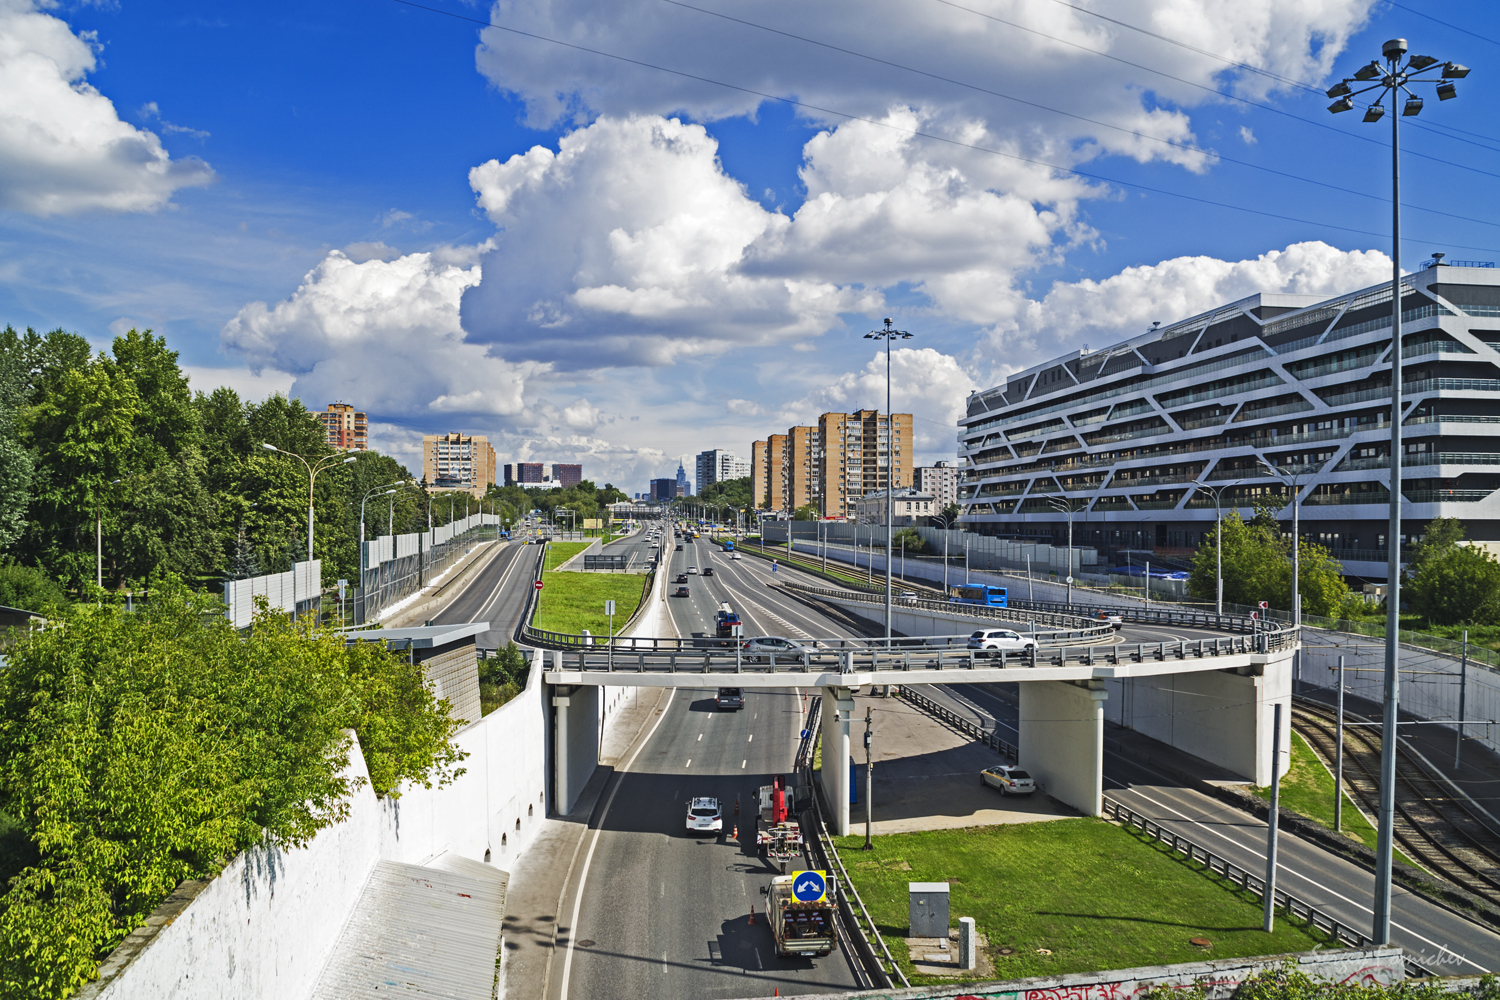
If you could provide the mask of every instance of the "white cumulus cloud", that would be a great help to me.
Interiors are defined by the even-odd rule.
[[[511,363],[489,355],[484,347],[467,342],[459,322],[459,296],[480,281],[479,268],[435,261],[430,253],[413,253],[388,261],[375,258],[357,262],[334,250],[310,272],[293,295],[271,307],[260,301],[248,304],[222,329],[222,346],[244,357],[252,369],[272,368],[296,376],[294,393],[314,403],[346,398],[387,419],[430,420],[434,414],[511,415],[521,413],[527,377],[540,371],[539,365]]]
[[[163,208],[177,189],[209,183],[215,175],[208,165],[194,156],[172,160],[157,135],[121,121],[112,102],[85,80],[96,65],[96,42],[90,33],[74,34],[65,22],[38,9],[44,5],[25,0],[0,0],[0,208],[40,215],[73,214],[92,210],[148,212]]]

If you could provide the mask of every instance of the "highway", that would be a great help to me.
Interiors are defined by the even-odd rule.
[[[713,705],[714,688],[674,690],[644,740],[638,742],[606,788],[564,899],[563,915],[578,911],[564,953],[554,957],[553,998],[592,998],[635,996],[695,998],[765,996],[777,989],[784,993],[855,989],[863,985],[845,947],[823,959],[777,958],[759,892],[776,872],[759,858],[752,838],[755,789],[790,769],[809,693],[798,689],[749,693],[739,712],[718,712]],[[704,538],[669,553],[668,569],[674,576],[690,565],[715,568],[714,577],[689,576],[690,598],[668,598],[672,616],[681,635],[711,632],[718,599],[763,586]],[[699,796],[715,796],[725,805],[726,836],[712,838],[685,834],[686,800]],[[742,806],[740,833],[747,847],[731,838],[736,797]],[[760,915],[754,925],[748,920],[752,905]],[[767,609],[766,620],[774,624],[777,616]]]

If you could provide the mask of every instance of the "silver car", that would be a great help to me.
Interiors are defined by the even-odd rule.
[[[1035,648],[1036,644],[1034,640],[1010,629],[981,629],[972,633],[966,646],[972,650],[981,651],[983,655],[1002,656],[1009,652],[1022,652]]]
[[[745,640],[741,645],[742,656],[750,661],[768,662],[772,653],[780,661],[802,660],[817,653],[816,647],[802,645],[785,638],[763,636]]]
[[[1031,794],[1036,791],[1035,781],[1029,773],[1017,766],[1001,765],[988,768],[981,772],[982,783],[998,789],[1002,795]]]

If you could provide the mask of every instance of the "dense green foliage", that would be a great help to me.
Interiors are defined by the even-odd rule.
[[[750,509],[754,507],[751,495],[751,477],[747,476],[714,483],[701,489],[700,494],[695,498],[696,502],[706,504],[723,503],[738,509]]]
[[[264,450],[264,442],[315,461],[332,455],[320,422],[297,401],[280,396],[248,403],[227,387],[195,395],[165,339],[132,330],[114,340],[110,352],[93,355],[84,338],[58,330],[44,336],[7,328],[0,336],[0,547],[22,565],[34,567],[79,595],[95,580],[96,532],[102,538],[104,583],[107,588],[138,587],[169,573],[200,586],[214,586],[224,578],[283,570],[306,553],[307,472],[299,460]],[[388,457],[369,451],[319,474],[313,499],[316,516],[314,554],[323,560],[324,582],[357,576],[358,500],[368,489],[410,479],[410,472]],[[428,497],[420,490],[407,489],[370,507],[366,536],[426,527]],[[431,498],[433,524],[446,524],[451,508],[440,495]]]
[[[54,609],[66,607],[69,602],[61,586],[55,581],[35,568],[14,564],[0,564],[0,605],[44,613]]]
[[[581,530],[586,519],[604,519],[608,514],[606,504],[628,501],[629,497],[610,483],[598,488],[592,481],[584,480],[568,489],[552,488],[491,485],[485,500],[485,510],[500,513],[510,523],[532,510],[537,510],[550,517],[561,528],[568,528],[575,524]],[[563,511],[573,511],[573,517],[566,516]],[[499,506],[492,509],[491,502]]]
[[[482,714],[487,714],[520,694],[525,688],[529,678],[530,662],[513,641],[503,649],[479,662],[479,675]]]
[[[35,860],[12,879],[0,903],[0,997],[60,997],[94,976],[98,960],[185,879],[211,877],[240,851],[259,846],[299,846],[346,814],[353,729],[377,793],[396,794],[400,782],[444,783],[456,776],[460,755],[450,740],[457,727],[424,684],[421,669],[376,643],[347,646],[341,633],[314,634],[263,608],[248,639],[217,616],[215,598],[162,587],[148,609],[131,614],[109,605],[80,604],[56,616],[49,628],[18,637],[0,679],[0,815],[11,817],[35,848]]]
[[[1195,553],[1187,589],[1190,595],[1202,601],[1215,600],[1217,547],[1222,538],[1222,557],[1225,602],[1250,606],[1266,600],[1271,608],[1285,610],[1292,608],[1292,539],[1283,537],[1275,520],[1262,515],[1247,523],[1233,509],[1223,518],[1220,530],[1209,535]],[[1303,540],[1300,547],[1299,587],[1304,614],[1334,615],[1348,593],[1341,566],[1324,547]]]

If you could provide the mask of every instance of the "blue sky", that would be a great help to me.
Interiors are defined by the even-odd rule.
[[[966,391],[1085,342],[1094,347],[1258,289],[1336,294],[1389,273],[1389,128],[1326,113],[1322,95],[1225,64],[1213,52],[1322,88],[1377,55],[1386,37],[1474,67],[1457,100],[1429,106],[1403,136],[1408,267],[1439,248],[1460,259],[1500,260],[1499,14],[1491,3],[1397,6],[1382,0],[1071,0],[914,0],[850,3],[509,0],[499,5],[430,0],[431,11],[387,0],[294,5],[119,3],[48,6],[0,0],[0,146],[0,318],[13,325],[76,330],[101,346],[132,324],[163,332],[203,389],[224,381],[253,396],[290,388],[314,408],[343,397],[370,411],[381,448],[409,458],[422,431],[488,432],[505,460],[583,460],[587,474],[636,491],[698,449],[733,448],[827,410],[883,403],[884,371],[861,336],[887,314],[918,335],[898,362],[897,407],[917,412],[921,461],[952,455],[952,418]],[[475,24],[495,23],[638,60],[633,65]],[[1116,182],[1082,179],[973,146],[1069,167]],[[800,108],[709,81],[800,101]]]

